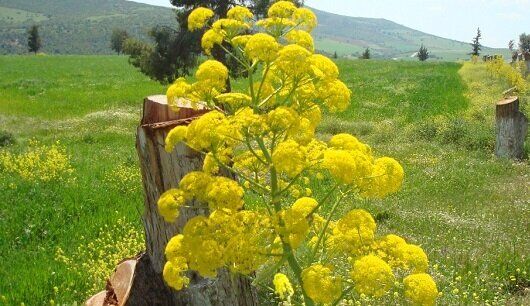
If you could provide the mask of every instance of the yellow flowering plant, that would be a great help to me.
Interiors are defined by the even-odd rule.
[[[196,200],[208,206],[211,214],[193,218],[185,225],[181,233],[170,240],[166,248],[165,281],[176,290],[182,290],[189,282],[186,272],[192,269],[204,277],[215,277],[219,269],[226,268],[232,272],[255,278],[255,283],[272,282],[279,299],[307,305],[336,304],[348,298],[364,295],[376,298],[387,295],[392,289],[401,290],[402,296],[414,303],[424,305],[434,304],[435,282],[427,275],[428,261],[423,250],[394,235],[377,237],[374,218],[365,210],[355,209],[341,216],[337,214],[346,201],[357,198],[382,198],[399,191],[404,177],[403,167],[390,157],[376,158],[370,147],[349,134],[334,135],[328,142],[314,137],[324,111],[335,112],[344,110],[349,106],[351,91],[339,78],[339,70],[335,63],[323,55],[314,54],[314,44],[310,33],[318,21],[311,10],[297,7],[290,1],[278,1],[271,6],[267,18],[256,21],[249,10],[243,7],[233,7],[225,18],[213,21],[213,13],[202,7],[190,14],[189,24],[195,29],[207,28],[202,39],[202,45],[207,55],[214,46],[222,47],[246,72],[246,90],[226,92],[229,73],[224,64],[210,59],[199,66],[194,83],[181,78],[168,89],[167,95],[170,106],[177,112],[179,99],[185,99],[196,105],[200,104],[212,110],[186,126],[178,126],[167,135],[166,150],[171,153],[180,142],[205,155],[203,170],[186,174],[177,188],[169,190],[161,196],[158,205],[161,216],[168,222],[174,222],[189,201]],[[258,200],[251,211],[247,205],[250,198]],[[314,185],[329,186],[313,191]]]

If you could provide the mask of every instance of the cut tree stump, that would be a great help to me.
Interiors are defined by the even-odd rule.
[[[497,157],[515,159],[524,159],[524,144],[528,128],[528,120],[525,116],[519,109],[519,97],[509,97],[497,103],[496,110],[496,147],[495,152]]]
[[[207,207],[200,203],[187,203],[192,208],[183,208],[177,221],[172,224],[165,222],[158,212],[157,202],[161,194],[169,189],[177,187],[181,179],[188,173],[193,171],[202,170],[203,156],[183,144],[178,144],[173,152],[167,153],[164,148],[166,135],[177,125],[187,125],[194,119],[207,112],[206,108],[193,109],[187,100],[182,100],[178,103],[180,109],[178,113],[173,112],[167,104],[166,96],[152,96],[145,99],[141,124],[137,131],[137,148],[144,185],[145,197],[145,208],[143,218],[146,237],[146,253],[141,257],[139,266],[144,271],[135,271],[138,278],[134,283],[127,305],[194,305],[198,306],[219,305],[235,305],[246,306],[258,305],[257,295],[248,278],[230,275],[227,270],[220,270],[216,279],[201,278],[198,274],[189,272],[190,284],[186,289],[176,292],[165,285],[162,276],[162,272],[166,261],[164,253],[168,241],[174,236],[180,233],[188,220],[198,215],[208,215]],[[145,299],[149,296],[153,296],[153,290],[159,292],[154,300]],[[156,284],[153,289],[151,284]]]
[[[202,108],[194,109],[185,99],[179,102],[180,110],[177,114],[168,107],[166,96],[160,95],[145,98],[141,124],[138,128],[136,144],[140,162],[145,194],[145,208],[142,218],[145,230],[146,244],[146,252],[132,259],[122,262],[108,282],[106,291],[100,292],[86,302],[86,306],[121,305],[134,306],[173,305],[208,306],[251,306],[258,305],[257,293],[249,278],[232,275],[225,269],[219,270],[217,278],[209,279],[200,277],[197,273],[189,272],[190,283],[187,288],[177,292],[166,285],[163,279],[162,272],[166,261],[164,253],[166,245],[171,238],[180,233],[188,220],[198,215],[205,215],[209,213],[207,207],[196,202],[188,203],[189,208],[183,208],[176,223],[166,223],[158,213],[157,202],[161,194],[170,189],[177,187],[181,179],[189,172],[202,170],[203,158],[200,154],[181,143],[170,154],[165,151],[165,138],[172,128],[179,125],[186,125],[209,110]]]

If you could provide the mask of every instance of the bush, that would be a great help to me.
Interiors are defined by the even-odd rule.
[[[15,139],[14,135],[6,131],[0,131],[0,147],[5,147],[11,145],[12,145],[16,142]]]

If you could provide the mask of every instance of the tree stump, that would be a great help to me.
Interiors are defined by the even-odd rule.
[[[195,305],[199,306],[218,305],[237,305],[244,306],[258,305],[256,292],[248,278],[230,275],[227,270],[220,270],[216,279],[207,279],[190,272],[190,284],[188,288],[177,292],[171,289],[164,284],[162,273],[165,262],[164,250],[169,240],[181,231],[188,220],[200,214],[207,215],[209,210],[199,203],[189,203],[190,208],[183,208],[177,221],[172,224],[165,222],[158,212],[157,201],[162,193],[172,188],[178,187],[178,183],[187,173],[202,169],[203,156],[183,144],[178,144],[173,152],[167,153],[164,148],[166,135],[176,126],[188,124],[194,119],[208,111],[203,108],[193,109],[187,101],[183,100],[179,103],[180,110],[177,114],[168,108],[166,96],[152,96],[145,99],[144,104],[144,109],[141,125],[137,131],[137,146],[145,193],[145,208],[143,217],[146,239],[146,252],[139,260],[139,269],[134,273],[137,275],[127,305]]]
[[[509,97],[497,103],[496,110],[496,148],[495,152],[497,157],[515,159],[524,159],[524,144],[528,128],[528,120],[525,116],[519,109],[519,97]]]

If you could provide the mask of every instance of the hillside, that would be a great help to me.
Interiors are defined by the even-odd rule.
[[[113,29],[118,27],[126,29],[132,35],[143,38],[147,38],[147,31],[157,25],[171,25],[175,23],[174,14],[171,9],[120,0],[109,1],[105,0],[24,0],[0,0],[0,54],[21,53],[26,52],[26,31],[29,26],[35,23],[41,26],[40,32],[44,43],[43,52],[57,54],[112,54],[109,41]]]
[[[35,23],[41,25],[41,31],[44,42],[43,52],[58,54],[112,54],[108,42],[113,28],[120,27],[127,29],[132,35],[145,39],[147,31],[155,25],[175,25],[174,14],[171,9],[121,0],[49,0],[45,1],[33,0],[0,0],[0,54],[21,53],[26,52],[26,28]],[[396,58],[409,58],[423,42],[437,59],[452,60],[467,58],[470,47],[467,43],[442,38],[421,32],[384,19],[364,18],[342,16],[316,10],[319,21],[319,25],[315,32],[316,44],[318,49],[331,53],[336,52],[342,56],[357,56],[367,47],[371,48],[375,57]],[[504,53],[504,50],[485,49],[485,53]]]
[[[443,60],[469,59],[470,45],[468,43],[442,38],[406,27],[385,19],[366,18],[342,16],[322,11],[315,10],[320,24],[315,31],[317,48],[331,52],[335,51],[340,55],[359,55],[368,46],[376,57],[397,58],[408,58],[417,51],[422,43],[427,46],[433,56]],[[485,48],[484,53],[504,53],[505,50]]]

